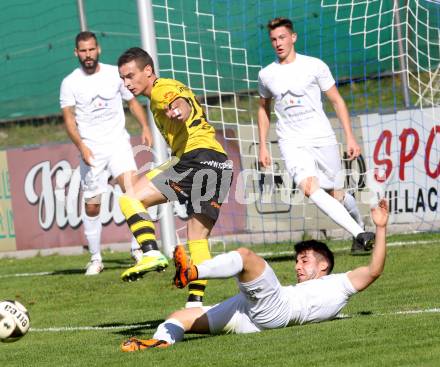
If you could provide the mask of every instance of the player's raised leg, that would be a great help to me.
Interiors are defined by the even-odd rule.
[[[154,270],[159,271],[165,269],[168,265],[168,261],[164,255],[160,252],[157,243],[155,233],[155,227],[148,215],[146,208],[150,206],[166,202],[166,199],[145,176],[142,176],[130,190],[119,198],[119,203],[122,211],[127,221],[128,226],[142,249],[143,255],[142,259],[136,264],[125,271],[121,275],[122,280],[127,281],[137,280],[146,273]]]
[[[366,250],[370,250],[374,241],[374,234],[370,232],[365,232],[363,228],[355,221],[343,205],[319,186],[318,179],[315,177],[308,177],[300,182],[300,187],[304,194],[312,200],[318,208],[330,217],[334,221],[349,232]]]
[[[350,215],[362,229],[365,229],[365,225],[361,214],[359,210],[354,197],[350,194],[341,190],[332,190],[328,193],[332,196],[342,204]],[[355,237],[354,235],[351,250],[351,255],[358,255],[369,254],[372,248],[372,244],[374,240],[374,234],[370,232],[364,232]]]
[[[174,280],[175,287],[184,288],[192,281],[199,279],[218,279],[229,278],[237,275],[240,282],[248,282],[253,280],[260,276],[264,271],[266,264],[265,260],[260,257],[250,250],[246,248],[242,248],[223,254],[218,255],[195,266],[186,255],[183,245],[177,245],[174,254],[174,261],[176,269]]]

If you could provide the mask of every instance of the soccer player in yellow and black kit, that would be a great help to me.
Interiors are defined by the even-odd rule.
[[[189,217],[187,224],[187,232],[188,246],[192,261],[197,264],[211,257],[208,245],[208,238],[219,214],[220,207],[228,192],[232,181],[232,164],[220,143],[215,139],[215,130],[207,121],[202,107],[191,90],[179,81],[171,79],[159,78],[155,74],[153,61],[150,55],[141,48],[129,48],[118,60],[119,73],[126,87],[135,95],[143,95],[149,98],[150,106],[156,125],[170,147],[172,152],[172,160],[139,177],[131,190],[127,189],[127,194],[120,197],[120,206],[132,231],[139,242],[144,252],[144,260],[122,273],[123,280],[133,280],[152,270],[156,270],[166,266],[163,255],[159,252],[155,240],[153,223],[148,220],[146,208],[169,201],[178,201],[186,204]],[[206,281],[197,280],[190,284],[187,308],[202,305]]]

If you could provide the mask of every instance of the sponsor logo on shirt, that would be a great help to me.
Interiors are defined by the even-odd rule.
[[[291,108],[299,107],[303,107],[302,99],[305,95],[298,95],[294,93],[289,90],[287,90],[287,92],[281,94],[281,103],[284,108],[284,112]]]
[[[255,296],[263,290],[259,287],[254,289],[249,289],[245,291],[246,294],[248,298],[255,301],[257,300],[257,296]]]
[[[110,104],[109,105],[109,100],[107,100],[102,97],[98,95],[93,98],[92,99],[91,104],[94,110],[105,109],[103,108],[108,108]]]

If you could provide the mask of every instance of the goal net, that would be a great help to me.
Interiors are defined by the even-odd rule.
[[[336,130],[341,146],[346,187],[355,196],[368,227],[372,191],[380,191],[389,201],[393,215],[392,220],[398,230],[434,229],[439,220],[438,173],[440,130],[434,119],[439,102],[439,22],[440,6],[437,2],[417,1],[374,1],[323,0],[319,3],[304,1],[287,2],[283,1],[158,1],[153,4],[161,75],[182,80],[198,94],[206,110],[208,119],[221,131],[226,145],[236,145],[239,149],[241,169],[235,189],[230,198],[244,207],[244,211],[227,213],[237,223],[242,220],[236,216],[244,216],[244,226],[236,229],[223,240],[271,242],[297,239],[303,236],[334,236],[348,238],[348,234],[317,210],[295,187],[285,170],[272,128],[268,146],[273,158],[272,167],[263,171],[258,168],[257,91],[257,72],[274,59],[265,24],[276,15],[292,18],[298,35],[297,52],[321,58],[329,65],[351,112],[354,131],[363,149],[363,156],[353,162],[346,159],[342,131],[329,104],[325,102],[325,108]]]

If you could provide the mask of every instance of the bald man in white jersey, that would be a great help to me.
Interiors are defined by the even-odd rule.
[[[383,272],[386,256],[386,227],[388,219],[388,209],[386,200],[381,200],[378,206],[371,211],[372,219],[376,226],[375,244],[369,264],[345,273],[331,274],[334,263],[333,254],[324,243],[312,240],[295,244],[295,250],[297,285],[281,286],[274,272],[266,261],[247,248],[243,248],[220,255],[196,265],[189,262],[182,246],[177,246],[174,255],[176,270],[174,281],[177,287],[182,288],[192,281],[198,279],[222,278],[235,277],[240,291],[236,296],[214,306],[189,308],[172,313],[157,329],[152,339],[144,339],[130,338],[122,344],[121,349],[126,352],[155,348],[164,348],[182,340],[185,333],[212,334],[239,333],[252,333],[266,330],[329,320],[335,318],[348,301],[350,297],[371,285]]]
[[[328,66],[322,61],[316,58],[298,54],[294,47],[297,37],[291,21],[286,18],[275,18],[268,23],[269,37],[278,59],[259,71],[259,92],[260,96],[258,114],[259,140],[259,162],[261,167],[270,167],[271,158],[267,148],[267,137],[269,129],[272,99],[274,103],[274,111],[277,118],[276,129],[280,150],[287,170],[303,193],[314,202],[316,206],[353,236],[352,254],[368,253],[374,241],[374,233],[364,231],[364,223],[353,196],[343,191],[343,182],[341,162],[336,136],[328,119],[323,110],[321,96],[322,91],[330,101],[343,128],[345,134],[347,151],[349,159],[356,159],[360,154],[360,148],[353,134],[347,107],[337,88]]]

